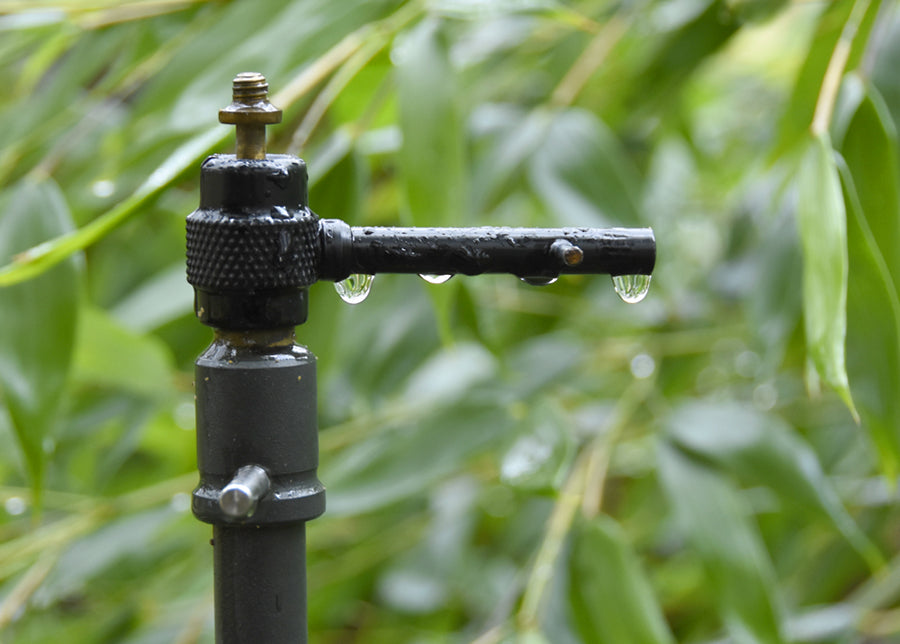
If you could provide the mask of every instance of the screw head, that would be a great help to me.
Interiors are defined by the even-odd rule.
[[[232,103],[219,111],[219,119],[221,123],[238,125],[245,124],[251,125],[256,124],[262,125],[280,123],[282,119],[282,111],[268,102],[268,84],[265,76],[256,72],[243,72],[234,77],[232,89]]]
[[[584,253],[581,248],[564,239],[557,239],[551,246],[551,251],[564,266],[573,267],[579,265],[583,261]]]

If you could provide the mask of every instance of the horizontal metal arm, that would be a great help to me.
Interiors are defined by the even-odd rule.
[[[354,273],[460,274],[507,273],[523,277],[555,277],[561,274],[601,274],[620,275],[651,274],[655,263],[656,247],[652,230],[648,228],[631,229],[619,228],[559,228],[553,229],[496,227],[450,228],[352,227],[342,221],[321,219],[319,223],[319,279],[339,281]]]

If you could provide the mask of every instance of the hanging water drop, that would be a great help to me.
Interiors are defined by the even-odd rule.
[[[520,278],[521,281],[532,286],[545,286],[550,285],[554,283],[558,280],[558,277],[536,276],[525,276]]]
[[[612,276],[613,284],[616,292],[623,301],[627,303],[637,303],[643,300],[646,296],[649,290],[651,279],[650,275],[637,274],[635,275],[618,275]]]
[[[420,274],[419,276],[425,281],[431,284],[437,285],[445,283],[450,280],[454,276],[451,274]]]
[[[351,304],[357,304],[365,300],[369,293],[375,276],[366,274],[353,274],[339,282],[335,282],[335,290],[344,302]]]

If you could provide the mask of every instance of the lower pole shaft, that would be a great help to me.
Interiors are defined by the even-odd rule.
[[[240,526],[214,525],[215,623],[218,644],[307,644],[305,523],[272,526]]]

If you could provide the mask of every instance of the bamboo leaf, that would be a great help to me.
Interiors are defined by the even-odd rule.
[[[399,39],[392,54],[396,66],[397,94],[399,105],[399,122],[403,138],[399,157],[406,208],[413,224],[421,226],[438,226],[461,225],[470,220],[466,174],[465,135],[455,76],[439,20],[425,19]],[[452,282],[439,288],[429,289],[442,339],[445,344],[452,341],[451,316],[459,282]]]
[[[391,57],[395,60],[399,109],[399,119],[403,140],[399,158],[407,208],[413,224],[430,226],[459,225],[467,220],[467,192],[463,143],[465,139],[454,70],[450,63],[447,49],[438,20],[425,19],[398,40]]]
[[[80,263],[71,258],[37,280],[0,291],[0,384],[3,401],[7,407],[19,447],[24,455],[31,484],[38,493],[41,488],[46,457],[44,439],[52,432],[70,365],[77,321]],[[43,239],[65,233],[72,225],[67,205],[57,186],[49,180],[38,183],[26,180],[8,192],[0,205],[0,257],[4,258]]]
[[[820,378],[835,390],[856,417],[856,412],[850,392],[845,362],[846,310],[848,271],[846,213],[838,176],[828,136],[824,133],[809,141],[798,175],[798,221],[803,254],[803,307],[807,352]]]
[[[890,477],[896,476],[900,462],[900,408],[895,404],[896,394],[900,389],[900,300],[897,289],[900,278],[900,169],[897,156],[897,140],[891,121],[874,90],[870,88],[870,94],[860,104],[849,125],[842,149],[846,165],[839,166],[848,208],[849,277],[847,346],[851,388],[865,426],[877,448],[884,473]]]
[[[173,152],[147,179],[131,197],[82,228],[64,233],[42,242],[13,257],[13,261],[0,268],[0,287],[10,286],[38,276],[75,253],[90,246],[136,214],[161,192],[224,140],[228,134],[228,127],[217,126],[192,138]]]
[[[533,155],[530,170],[531,183],[547,209],[562,226],[592,226],[634,224],[640,222],[639,207],[640,178],[618,142],[608,128],[593,115],[581,109],[569,109],[556,113],[548,126],[542,126],[545,140],[540,153]]]
[[[786,644],[781,629],[780,600],[771,565],[757,529],[749,519],[749,510],[732,485],[712,469],[695,461],[671,445],[664,444],[659,448],[658,465],[662,485],[678,526],[702,561],[707,578],[703,581],[711,585],[718,612],[734,641],[740,644]]]
[[[667,644],[675,641],[667,626],[659,605],[637,558],[620,527],[611,519],[602,516],[590,522],[579,525],[575,532],[569,562],[570,589],[569,598],[574,617],[584,642],[639,642],[643,644]]]
[[[849,514],[823,471],[814,451],[781,419],[771,414],[765,414],[735,403],[710,404],[698,402],[684,405],[673,414],[668,426],[668,433],[680,448],[708,459],[740,477],[741,481],[748,486],[765,485],[797,511],[816,514],[830,521],[875,572],[885,563],[882,556]]]

